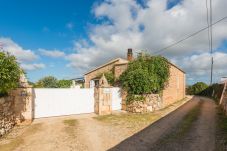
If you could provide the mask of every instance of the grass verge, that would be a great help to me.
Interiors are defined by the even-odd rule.
[[[227,150],[227,117],[225,113],[221,107],[219,106],[216,111],[217,111],[217,126],[216,141],[216,150],[218,151],[222,151]]]
[[[94,117],[94,119],[104,123],[113,125],[118,126],[123,126],[135,132],[142,129],[152,123],[156,121],[162,117],[169,113],[183,104],[186,100],[187,99],[183,99],[179,101],[178,101],[173,104],[166,107],[160,110],[154,112],[148,113],[139,114],[129,113],[125,113],[106,115]]]
[[[40,129],[41,125],[41,123],[37,123],[39,124],[34,124],[32,125],[28,128],[27,129],[22,135],[17,137],[10,141],[8,142],[10,143],[2,144],[0,146],[0,151],[11,151],[24,144],[24,137],[30,136],[31,135],[35,133]]]

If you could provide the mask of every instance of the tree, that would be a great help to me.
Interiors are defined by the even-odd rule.
[[[70,88],[71,84],[72,86],[72,81],[70,80],[59,80],[57,84],[58,88]]]
[[[55,77],[51,76],[46,76],[48,77],[45,77],[39,80],[35,85],[36,88],[57,88],[58,86],[58,81]]]
[[[129,95],[139,95],[151,93],[157,93],[161,92],[164,88],[167,81],[169,77],[169,65],[168,60],[161,56],[156,56],[144,55],[146,56],[141,56],[137,59],[131,62],[129,65],[128,69],[121,75],[119,79],[123,89],[127,91]]]
[[[208,88],[208,85],[206,83],[202,82],[198,82],[193,85],[188,87],[187,89],[187,93],[191,95],[198,95],[206,89]]]
[[[21,76],[22,71],[19,66],[19,65],[16,60],[16,58],[8,53],[0,52],[0,96],[5,95],[11,90],[17,87],[19,84],[20,74]]]

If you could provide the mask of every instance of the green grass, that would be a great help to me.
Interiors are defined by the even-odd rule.
[[[218,107],[217,108],[217,126],[216,141],[216,150],[218,151],[227,150],[227,117],[222,108],[220,106]]]
[[[66,119],[68,120],[64,120],[63,123],[68,126],[76,126],[76,125],[78,121],[75,119]]]
[[[66,127],[65,128],[65,132],[69,135],[73,137],[75,136],[76,125],[77,126],[78,125],[78,121],[75,119],[66,119],[68,120],[64,120],[63,123],[64,123]]]
[[[15,149],[21,145],[22,145],[26,142],[24,142],[24,137],[26,137],[31,135],[37,132],[40,128],[41,127],[41,123],[37,123],[39,124],[34,124],[29,127],[22,135],[15,138],[8,143],[6,144],[1,144],[0,147],[0,151],[11,151]]]

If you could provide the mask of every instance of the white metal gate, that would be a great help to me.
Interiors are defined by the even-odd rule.
[[[112,94],[112,110],[121,110],[122,109],[122,105],[120,104],[122,104],[122,100],[120,92],[120,89],[116,87],[117,88],[111,88]]]
[[[59,89],[49,88],[51,89],[45,88],[42,88],[38,89],[34,89],[34,117],[37,118],[45,117],[58,116],[75,114],[90,113],[94,112],[94,89]]]

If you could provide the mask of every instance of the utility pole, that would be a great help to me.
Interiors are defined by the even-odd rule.
[[[213,81],[213,62],[214,64],[213,55],[213,44],[212,29],[212,0],[210,0],[210,39],[211,37],[210,45],[211,53],[210,51],[211,55],[211,70],[210,81],[210,85],[212,85]]]

